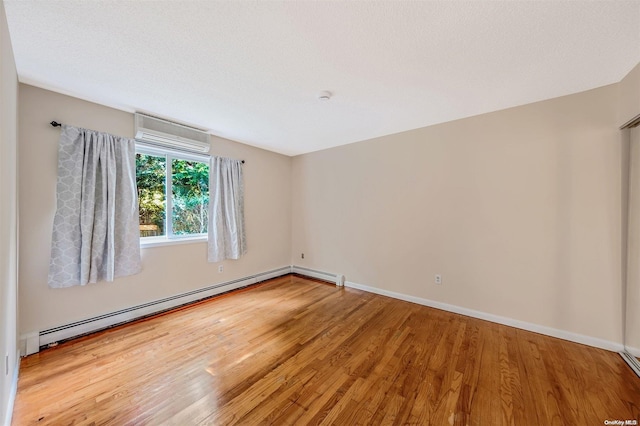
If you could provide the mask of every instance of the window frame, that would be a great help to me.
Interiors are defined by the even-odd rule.
[[[210,166],[210,162],[211,156],[207,154],[200,154],[182,150],[156,146],[154,145],[136,141],[135,153],[154,156],[163,156],[166,160],[165,185],[165,235],[145,237],[140,237],[140,243],[141,247],[159,246],[190,243],[197,242],[206,242],[208,239],[208,233],[204,233],[181,235],[177,235],[173,234],[173,225],[172,221],[173,207],[173,202],[172,179],[173,173],[172,160],[175,159],[191,161],[203,162]]]

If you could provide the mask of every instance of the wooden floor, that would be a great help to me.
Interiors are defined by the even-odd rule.
[[[305,424],[528,425],[603,425],[605,420],[640,420],[640,380],[617,354],[500,325],[355,290],[340,288],[294,276],[285,276],[241,292],[234,293],[174,312],[69,342],[22,359],[13,425],[134,425]]]

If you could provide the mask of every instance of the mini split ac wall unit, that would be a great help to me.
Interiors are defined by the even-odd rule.
[[[143,114],[135,113],[135,140],[152,145],[196,152],[201,153],[207,153],[210,149],[210,135],[205,131]]]

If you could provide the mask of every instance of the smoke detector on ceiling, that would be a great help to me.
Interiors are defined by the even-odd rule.
[[[318,99],[322,101],[327,101],[331,99],[332,93],[328,91],[323,91],[319,93]]]

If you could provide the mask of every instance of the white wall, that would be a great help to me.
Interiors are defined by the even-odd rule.
[[[21,84],[19,93],[20,207],[20,328],[22,333],[37,331],[171,296],[217,283],[248,276],[290,265],[291,217],[290,213],[291,197],[290,186],[291,158],[220,138],[213,138],[211,153],[245,160],[245,206],[248,252],[240,261],[224,261],[224,273],[217,273],[217,264],[206,263],[206,242],[142,249],[143,273],[118,279],[112,283],[101,283],[65,289],[51,289],[46,285],[50,252],[51,228],[55,211],[55,194],[57,158],[57,142],[60,131],[47,124],[52,120],[129,137],[133,137],[133,115],[128,113],[38,88]]]
[[[345,274],[348,281],[613,342],[616,347],[622,343],[621,305],[622,211],[621,143],[618,127],[618,97],[617,84],[590,91],[295,157],[292,176],[293,198],[293,260],[296,265]],[[443,285],[434,285],[434,273],[443,275]]]
[[[17,161],[16,157],[17,147],[17,97],[18,83],[14,59],[7,27],[4,5],[0,1],[0,180],[0,239],[0,423],[4,422],[11,410],[11,396],[18,359],[17,354],[17,204]],[[8,354],[9,372],[5,372],[5,358]]]

